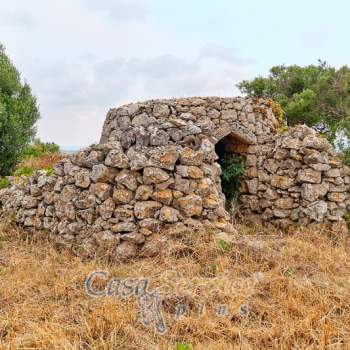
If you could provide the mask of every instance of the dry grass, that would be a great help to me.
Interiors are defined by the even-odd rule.
[[[195,350],[260,349],[350,349],[350,269],[349,238],[339,234],[330,236],[325,233],[307,231],[285,234],[260,232],[242,226],[235,242],[227,250],[221,249],[210,233],[191,233],[185,237],[177,237],[161,257],[139,260],[123,264],[109,263],[98,259],[86,261],[67,252],[57,252],[49,242],[42,238],[33,241],[20,239],[22,233],[12,229],[2,228],[0,255],[0,343],[4,349],[161,349],[174,349],[177,341],[189,342]],[[153,327],[145,327],[140,320],[139,309],[135,299],[123,300],[113,297],[91,298],[85,294],[83,284],[85,277],[94,270],[107,270],[110,277],[149,277],[152,283],[151,289],[160,286],[160,292],[166,296],[162,307],[167,326],[167,333],[163,335],[156,334]],[[190,309],[188,316],[175,320],[174,311],[179,301],[186,301]],[[220,317],[215,314],[215,307],[222,304],[228,305],[229,315]],[[206,311],[201,317],[197,311],[199,302],[206,302]],[[248,306],[248,314],[242,314],[238,312],[241,305]]]
[[[28,157],[18,164],[17,169],[20,168],[26,167],[31,168],[34,170],[48,169],[46,168],[52,167],[59,161],[64,158],[64,155],[60,153],[53,153],[51,154],[45,155],[38,157]]]

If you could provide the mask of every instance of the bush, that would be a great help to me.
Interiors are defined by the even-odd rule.
[[[237,198],[241,181],[241,178],[245,170],[244,159],[243,157],[234,157],[227,155],[222,158],[218,160],[222,170],[221,181],[222,190],[225,195],[227,200],[226,202],[226,206],[229,206],[232,201]]]
[[[12,174],[17,177],[24,176],[30,176],[34,173],[34,169],[31,167],[26,166],[19,168]]]
[[[0,178],[0,189],[2,189],[10,187],[10,185],[11,185],[9,180],[8,179],[4,177],[5,178]]]
[[[22,155],[25,148],[34,136],[36,131],[35,124],[39,117],[39,112],[36,99],[32,94],[29,85],[21,82],[20,74],[5,53],[4,48],[0,43],[0,175],[7,175],[11,173],[19,159]]]
[[[58,153],[60,150],[58,145],[54,143],[45,143],[40,140],[39,138],[35,139],[33,143],[26,147],[23,153],[24,158],[25,157],[31,157],[35,158],[51,154]]]

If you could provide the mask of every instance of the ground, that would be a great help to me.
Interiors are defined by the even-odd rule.
[[[123,263],[108,261],[102,257],[86,260],[64,250],[60,251],[42,235],[27,236],[24,232],[2,222],[0,232],[0,343],[4,349],[148,349],[193,349],[200,350],[259,349],[350,349],[350,272],[349,237],[339,233],[317,232],[302,230],[291,232],[270,232],[242,225],[236,226],[238,230],[231,244],[219,241],[209,232],[191,232],[181,237],[173,237],[168,247],[160,256]],[[143,325],[139,306],[134,296],[122,299],[116,296],[90,297],[84,289],[84,281],[92,271],[108,271],[108,279],[101,278],[92,286],[101,291],[112,277],[127,278],[148,278],[150,282],[149,291],[157,288],[164,297],[161,309],[166,326],[166,334],[158,334],[154,324]],[[181,305],[188,305],[188,312],[182,312]]]

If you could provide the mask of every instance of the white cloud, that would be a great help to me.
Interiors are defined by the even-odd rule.
[[[177,26],[157,23],[154,14],[154,5],[158,0],[65,0],[56,1],[36,0],[28,2],[14,0],[3,5],[0,14],[12,13],[7,22],[0,21],[1,39],[5,45],[10,56],[24,77],[30,84],[39,101],[42,117],[38,126],[39,136],[45,140],[68,145],[85,145],[98,140],[106,112],[109,108],[123,103],[153,98],[198,95],[230,95],[237,94],[233,83],[245,77],[245,72],[247,60],[241,58],[231,49],[219,44],[208,44],[201,32],[188,38],[186,31],[181,32]]]
[[[199,56],[193,60],[188,60],[172,55],[164,55],[148,59],[135,59],[116,58],[88,65],[72,66],[65,66],[66,71],[60,71],[54,83],[52,77],[48,75],[46,86],[45,98],[48,104],[42,105],[45,115],[39,126],[40,133],[50,138],[59,140],[63,144],[82,144],[91,143],[99,139],[99,135],[106,112],[110,108],[125,103],[155,98],[166,98],[195,95],[200,96],[212,95],[227,96],[238,94],[233,82],[244,78],[245,72],[242,65],[215,57],[203,57]],[[76,134],[80,127],[82,132]],[[61,126],[68,125],[67,129]],[[59,119],[61,124],[56,124]],[[46,115],[50,110],[50,115]]]

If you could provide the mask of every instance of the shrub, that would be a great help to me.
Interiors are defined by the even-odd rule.
[[[241,178],[245,170],[244,159],[243,157],[234,157],[227,155],[220,159],[219,160],[219,164],[221,165],[222,173],[221,178],[221,182],[222,190],[225,195],[227,200],[226,203],[228,206],[232,201],[232,200],[236,199],[239,192],[240,182],[241,182]]]
[[[11,173],[19,159],[22,155],[25,148],[34,136],[36,131],[35,124],[39,117],[39,112],[36,100],[32,93],[29,85],[21,82],[21,78],[19,73],[5,53],[4,47],[0,44],[0,175],[7,175]]]
[[[33,143],[26,147],[23,153],[24,158],[25,157],[31,157],[35,158],[51,154],[58,153],[60,150],[58,145],[54,143],[45,143],[40,140],[39,138],[35,139]]]
[[[32,175],[34,171],[32,167],[25,166],[23,167],[19,168],[12,174],[17,177],[24,176],[30,176]]]
[[[11,185],[9,180],[8,179],[4,177],[5,178],[0,178],[0,189],[2,189],[10,187],[10,185]]]

